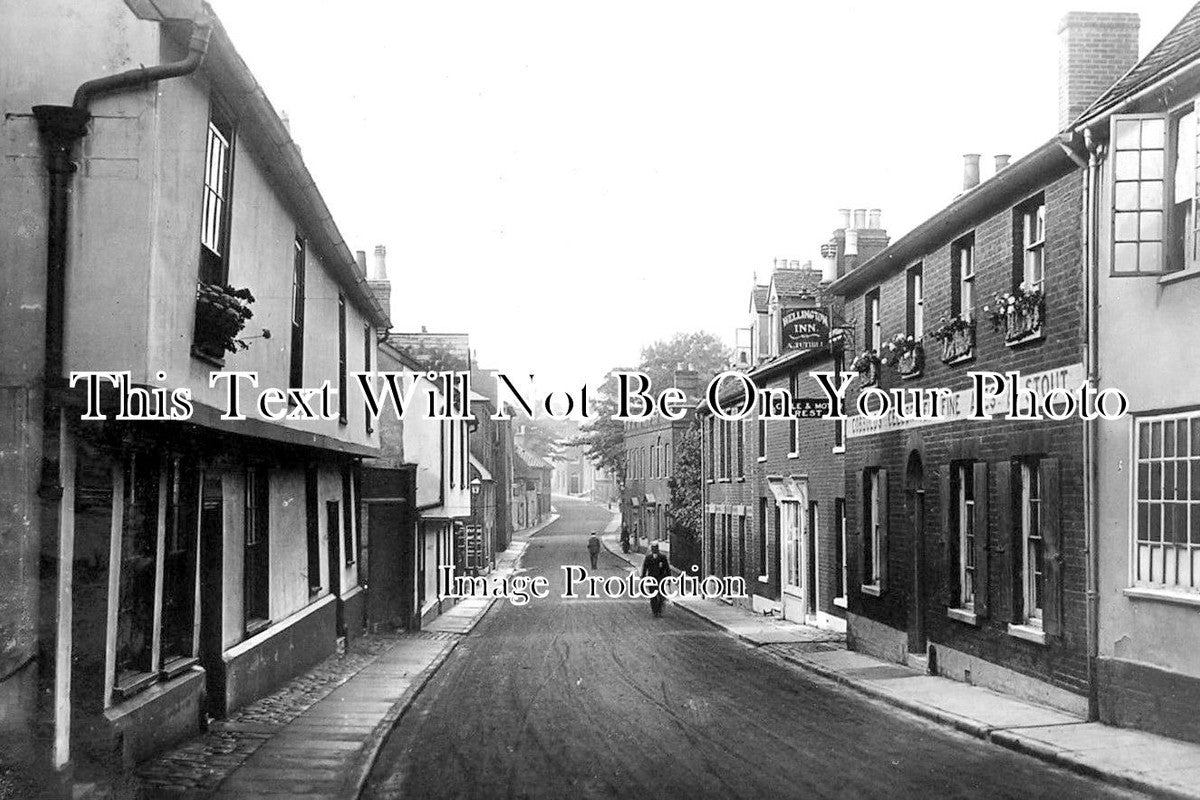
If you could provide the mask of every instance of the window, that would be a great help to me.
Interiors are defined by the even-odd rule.
[[[202,214],[199,281],[211,284],[227,284],[229,228],[234,132],[232,122],[222,113],[215,98],[211,103],[211,114],[207,133]]]
[[[1034,457],[1020,461],[1020,528],[1022,545],[1021,556],[1021,573],[1023,609],[1023,623],[1040,628],[1042,622],[1045,593],[1045,552],[1041,521],[1042,515],[1042,500],[1039,462]]]
[[[793,455],[797,455],[799,450],[799,418],[791,418],[789,421],[789,454]],[[789,383],[790,396],[793,402],[798,395],[798,376],[794,373],[790,376]],[[788,414],[792,413],[793,409],[788,409]]]
[[[163,571],[162,623],[161,634],[163,669],[172,670],[172,664],[194,657],[196,561],[199,528],[200,492],[200,472],[192,461],[176,454],[167,460],[167,505]]]
[[[866,350],[876,350],[882,345],[882,331],[880,315],[880,300],[879,289],[875,289],[865,295],[865,313],[864,346]]]
[[[975,274],[974,243],[974,234],[968,234],[952,244],[951,250],[952,266],[952,286],[951,309],[953,315],[968,319],[974,317],[974,280]]]
[[[759,575],[765,578],[769,575],[767,545],[768,540],[767,531],[767,498],[760,496],[759,501],[757,533],[758,537]]]
[[[307,550],[307,573],[309,593],[310,597],[319,593],[322,587],[320,571],[319,503],[318,492],[318,476],[316,467],[310,465],[306,468],[305,479],[306,546]]]
[[[353,475],[352,468],[347,465],[342,468],[342,506],[343,511],[342,526],[344,555],[345,565],[351,565],[356,561],[357,549],[355,538],[355,529],[352,516],[355,506],[353,494]]]
[[[1137,455],[1133,489],[1135,505],[1132,565],[1132,581],[1135,586],[1200,592],[1200,410],[1184,414],[1138,418],[1134,433],[1134,451]]]
[[[736,575],[743,576],[745,569],[745,552],[746,544],[745,540],[746,532],[746,522],[745,515],[743,514],[738,517],[737,533],[738,541],[737,554]]]
[[[1151,274],[1196,268],[1200,258],[1195,207],[1197,179],[1197,130],[1194,104],[1188,103],[1165,114],[1115,116],[1113,122],[1113,274]]]
[[[974,609],[976,586],[975,493],[973,467],[971,463],[959,463],[954,466],[955,492],[955,502],[957,510],[957,525],[959,588],[958,604],[962,609]]]
[[[924,326],[923,289],[923,278],[922,265],[918,264],[907,271],[906,320],[906,334],[917,340],[921,340]]]
[[[669,441],[665,445],[665,466],[666,474],[669,478],[672,474],[671,445]]]
[[[120,575],[116,648],[116,690],[121,695],[132,693],[137,678],[152,672],[156,662],[153,651],[157,553],[157,523],[160,498],[160,459],[150,453],[134,453],[128,456],[124,466],[124,502],[120,549]]]
[[[885,574],[885,554],[887,499],[886,471],[878,468],[867,468],[863,474],[863,538],[860,557],[862,569],[861,574],[863,587],[871,594],[882,593]]]
[[[841,600],[840,605],[844,605],[847,597],[849,581],[849,575],[847,555],[845,501],[844,498],[835,498],[835,514],[834,527],[836,556],[835,561],[838,570],[837,587],[835,602]]]
[[[708,518],[708,574],[716,574],[716,517],[715,513],[709,513]]]
[[[452,422],[447,423],[449,441],[448,439],[447,456],[449,485],[452,489],[456,487],[457,477],[456,456],[457,458],[456,441],[456,424]]]
[[[298,236],[294,239],[292,296],[289,387],[294,388],[303,387],[304,333],[305,303],[306,253],[305,241]]]
[[[728,478],[728,439],[727,430],[728,422],[722,419],[719,426],[720,446],[720,464],[718,474],[720,478]]]
[[[346,301],[344,295],[339,292],[338,299],[338,376],[339,418],[340,424],[346,424],[348,416],[347,357]]]
[[[834,420],[834,435],[833,452],[844,452],[846,437],[846,419],[842,419]],[[835,383],[839,380],[841,375],[845,370],[845,358],[843,353],[837,353],[834,358],[834,363]],[[841,411],[845,414],[845,406],[843,402]]]
[[[265,627],[269,619],[269,499],[268,472],[265,468],[253,467],[245,470],[244,541],[244,596],[243,600],[246,631],[248,636]]]
[[[1039,195],[1017,209],[1021,234],[1021,246],[1016,283],[1023,284],[1028,291],[1043,290],[1044,286],[1046,224],[1046,209],[1043,195]]]
[[[708,463],[707,476],[710,481],[715,478],[715,431],[716,417],[710,417],[708,421],[707,451],[708,457]]]
[[[739,478],[745,478],[745,455],[744,450],[745,428],[745,424],[744,420],[739,420],[733,424],[736,424],[736,432],[737,474]]]
[[[766,423],[764,419],[759,417],[757,424],[758,426],[758,432],[757,453],[759,458],[765,458],[766,452]]]

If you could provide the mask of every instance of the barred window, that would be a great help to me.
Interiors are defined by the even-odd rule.
[[[1136,507],[1134,524],[1133,581],[1136,586],[1200,591],[1200,410],[1183,414],[1138,419],[1134,433],[1137,462],[1134,491]]]

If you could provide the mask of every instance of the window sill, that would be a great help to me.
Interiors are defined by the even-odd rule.
[[[943,359],[943,363],[948,366],[953,366],[975,360],[975,356],[974,347],[971,350],[964,354],[952,358],[948,360]]]
[[[270,627],[272,621],[264,619],[252,619],[246,621],[245,628],[245,636],[248,638]]]
[[[1192,269],[1190,270],[1182,270],[1164,275],[1157,280],[1160,285],[1166,285],[1176,283],[1200,276],[1200,269]]]
[[[1182,605],[1200,606],[1200,593],[1183,592],[1166,589],[1156,589],[1141,587],[1130,587],[1123,590],[1124,595],[1132,599],[1145,600]]]
[[[844,597],[837,597],[833,598],[832,602],[834,606],[839,608],[846,609],[848,606],[847,598],[843,596]]]
[[[847,451],[844,445],[839,446],[834,446],[831,450],[831,454],[843,454]]]
[[[916,371],[905,373],[897,373],[902,380],[910,380],[922,377],[923,373],[923,370],[916,370]]]
[[[873,597],[880,597],[882,593],[881,587],[877,584],[873,585],[861,585],[861,593]]]
[[[136,673],[128,673],[117,680],[113,687],[113,695],[116,700],[126,700],[144,690],[158,681],[158,674],[150,672],[138,672]]]
[[[1011,340],[1005,340],[1005,346],[1011,348],[1020,346],[1032,342],[1041,341],[1044,337],[1044,323],[1043,327],[1037,331]]]
[[[176,657],[168,660],[160,669],[160,676],[165,680],[169,680],[174,678],[188,670],[193,666],[199,663],[197,658],[193,657]]]
[[[745,481],[745,476],[741,476],[737,478],[736,477],[735,482],[740,483],[744,483]]]
[[[1014,637],[1042,645],[1046,645],[1046,635],[1041,627],[1037,627],[1027,624],[1009,624],[1007,630],[1008,634]]]
[[[800,454],[797,452],[789,452],[786,457],[788,459],[798,459]]]
[[[948,618],[973,626],[979,626],[979,621],[977,616],[972,610],[964,608],[947,608],[946,614]]]
[[[191,357],[215,367],[222,368],[226,365],[223,358],[211,355],[200,349],[196,345],[192,345],[191,350]]]
[[[729,483],[731,479],[727,478],[719,478],[715,480],[718,483]]]
[[[767,461],[767,457],[764,455],[762,456],[758,456],[755,460],[759,463],[764,463]]]
[[[759,583],[763,583],[764,584],[769,583],[769,575],[759,575],[757,578]]]

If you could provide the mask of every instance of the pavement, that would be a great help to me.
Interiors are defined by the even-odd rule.
[[[753,647],[882,702],[975,737],[1110,784],[1156,796],[1193,799],[1200,798],[1200,746],[1137,730],[1112,727],[986,689],[924,672],[846,649],[844,634],[778,619],[718,600],[674,601],[673,603]],[[612,554],[638,569],[641,556],[620,553],[618,514],[606,529],[602,542]]]
[[[265,697],[210,725],[210,731],[139,766],[136,775],[123,777],[113,784],[88,786],[79,796],[89,798],[136,798],[272,800],[286,798],[301,800],[351,800],[358,797],[371,767],[388,734],[448,656],[484,616],[496,600],[472,598],[460,601],[418,632],[367,635],[353,642],[346,652],[334,656]],[[508,549],[497,555],[494,575],[501,576],[517,571],[529,538],[558,519],[555,513],[538,526],[515,533]]]
[[[538,798],[574,797],[748,798],[884,797],[1130,798],[1133,794],[882,703],[785,660],[779,653],[844,650],[839,634],[779,625],[773,620],[754,619],[741,635],[766,643],[757,646],[673,605],[654,618],[645,599],[616,596],[563,596],[563,566],[587,564],[587,533],[607,527],[613,515],[601,505],[559,500],[560,519],[530,540],[520,565],[521,575],[548,579],[548,595],[521,605],[501,601],[457,646],[396,725],[381,750],[364,789],[363,799],[489,797]],[[593,573],[620,585],[631,563],[606,550]]]

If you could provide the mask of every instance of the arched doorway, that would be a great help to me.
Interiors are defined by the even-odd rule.
[[[910,538],[912,558],[911,589],[909,598],[908,621],[908,648],[910,653],[923,655],[926,650],[926,629],[924,616],[925,572],[925,485],[923,465],[920,453],[914,449],[908,456],[905,485],[905,505]]]

